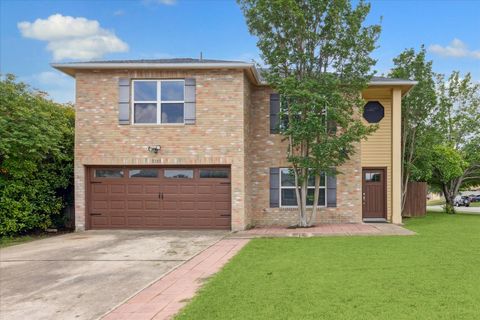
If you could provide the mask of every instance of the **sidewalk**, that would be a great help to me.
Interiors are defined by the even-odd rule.
[[[415,233],[398,225],[387,223],[363,223],[355,224],[322,224],[309,228],[302,228],[290,229],[283,227],[262,227],[233,233],[228,237],[233,238],[247,238],[245,239],[261,237],[312,237],[335,236],[376,236],[399,235],[415,235]]]

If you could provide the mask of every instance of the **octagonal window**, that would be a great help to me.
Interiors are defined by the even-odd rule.
[[[370,101],[365,105],[363,115],[364,119],[370,123],[377,123],[381,121],[384,117],[384,107],[377,101]]]

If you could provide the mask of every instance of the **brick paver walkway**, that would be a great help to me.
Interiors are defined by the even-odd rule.
[[[365,224],[322,224],[311,228],[289,229],[282,227],[259,228],[233,233],[229,237],[219,241],[140,292],[126,302],[115,309],[102,318],[102,320],[121,320],[125,319],[132,320],[170,319],[183,308],[201,286],[204,279],[219,271],[237,252],[247,244],[250,238],[261,237],[294,237],[372,235],[411,235],[415,233],[400,226],[391,224]]]
[[[248,243],[249,239],[223,239],[205,250],[140,292],[129,300],[112,311],[102,318],[104,320],[120,320],[127,319],[131,320],[170,319],[194,296],[196,291],[201,287],[203,280],[207,278],[220,270],[241,248]]]
[[[324,236],[353,236],[364,235],[368,236],[383,235],[414,235],[415,233],[398,225],[387,223],[360,223],[356,224],[353,223],[349,224],[322,224],[309,228],[302,228],[290,229],[283,227],[264,227],[241,231],[231,234],[230,237],[235,238],[276,237],[301,237]]]

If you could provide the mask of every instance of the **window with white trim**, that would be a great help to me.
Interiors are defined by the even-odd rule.
[[[297,202],[295,188],[295,178],[294,174],[292,170],[288,168],[280,168],[280,172],[279,176],[280,182],[279,184],[280,188],[280,207],[297,207]],[[326,176],[323,172],[321,175],[319,190],[318,206],[326,206]],[[315,176],[310,176],[308,180],[307,202],[307,206],[312,206],[314,201],[315,181]]]
[[[133,124],[184,124],[184,107],[185,85],[184,80],[133,80],[132,91],[132,112]]]

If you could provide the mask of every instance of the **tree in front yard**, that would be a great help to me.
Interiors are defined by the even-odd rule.
[[[436,131],[437,138],[439,141],[438,145],[432,148],[433,153],[427,160],[426,168],[431,169],[431,176],[430,183],[438,186],[445,196],[447,212],[453,212],[454,199],[462,185],[479,183],[480,179],[480,85],[473,82],[470,74],[466,74],[463,79],[458,72],[453,72],[447,81],[443,76],[439,76],[438,87],[438,105],[432,120],[432,124]]]
[[[43,93],[31,90],[26,84],[17,81],[13,75],[7,75],[0,82],[0,236],[8,236],[36,229],[44,229],[51,226],[59,217],[73,183],[74,109],[68,105],[60,105],[48,99]]]
[[[281,115],[284,120],[279,132],[290,142],[286,156],[291,165],[295,177],[296,197],[299,209],[299,226],[306,227],[315,223],[321,175],[325,173],[332,175],[340,173],[336,169],[346,162],[356,151],[356,144],[377,128],[363,124],[360,115],[364,103],[359,93],[366,87],[371,76],[371,69],[375,62],[370,56],[380,32],[380,26],[376,25],[365,26],[364,22],[371,6],[361,1],[354,8],[349,0],[324,1],[275,0],[239,0],[247,22],[250,32],[258,38],[257,44],[268,69],[265,73],[266,80],[281,97]],[[313,198],[308,193],[308,183],[312,178],[316,183]],[[311,214],[308,216],[307,207],[312,204]]]
[[[426,49],[422,46],[417,54],[414,49],[407,49],[394,59],[394,68],[390,71],[389,76],[393,78],[409,79],[419,81],[402,100],[402,212],[405,204],[409,181],[426,181],[427,177],[422,166],[422,160],[431,153],[431,146],[436,137],[435,131],[432,127],[431,118],[437,102],[435,88],[435,75],[432,69],[432,61],[426,61]]]

